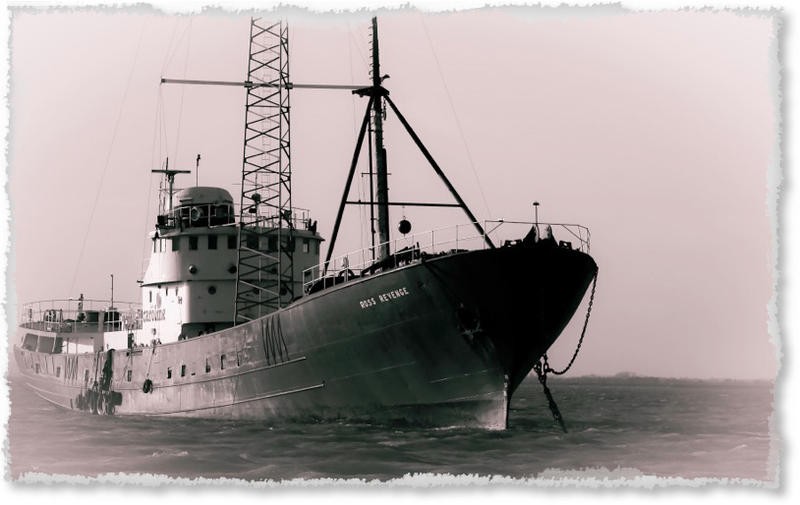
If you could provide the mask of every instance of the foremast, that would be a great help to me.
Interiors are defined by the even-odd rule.
[[[372,60],[371,64],[372,86],[353,90],[353,93],[369,99],[357,140],[348,177],[344,189],[323,268],[323,275],[327,272],[335,245],[345,206],[349,204],[368,205],[372,208],[377,207],[377,216],[379,241],[377,262],[381,262],[391,256],[390,243],[389,205],[435,207],[460,207],[472,223],[489,248],[495,248],[494,244],[418,136],[389,96],[389,91],[381,84],[389,75],[381,76],[380,66],[377,18],[373,16],[371,25],[372,29]],[[390,202],[388,194],[388,177],[386,149],[383,144],[383,123],[385,111],[385,104],[388,104],[418,148],[450,192],[456,203],[426,202]],[[376,201],[347,201],[364,138],[371,121],[371,132],[375,147],[376,185],[375,191]]]
[[[379,260],[387,258],[390,254],[389,245],[390,237],[388,203],[388,175],[386,153],[383,141],[383,117],[384,113],[383,96],[388,93],[381,85],[382,79],[380,72],[379,47],[377,18],[372,17],[372,81],[373,131],[375,143],[376,175],[377,188],[375,193],[377,201],[378,212]]]
[[[490,248],[496,247],[395,104],[382,84],[388,75],[381,76],[380,69],[377,18],[372,17],[372,83],[369,87],[329,84],[300,84],[289,82],[288,28],[283,21],[264,27],[260,19],[252,19],[248,71],[248,79],[244,82],[174,79],[161,78],[162,83],[237,86],[245,86],[247,93],[240,215],[236,297],[235,302],[235,323],[239,324],[279,309],[294,300],[293,273],[294,230],[292,211],[289,121],[289,90],[298,88],[350,90],[361,97],[369,97],[323,267],[323,276],[327,272],[335,245],[345,206],[349,204],[368,205],[373,209],[377,207],[379,263],[390,256],[389,206],[460,207]],[[387,103],[457,203],[427,202],[390,202],[388,195],[387,155],[383,143],[383,122]],[[368,130],[375,146],[376,176],[376,201],[371,197],[369,202],[347,201],[363,142]],[[268,251],[258,251],[266,246]]]

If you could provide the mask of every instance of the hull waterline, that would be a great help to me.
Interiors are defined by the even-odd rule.
[[[383,273],[356,279],[312,294],[269,316],[225,330],[170,344],[78,354],[49,354],[15,347],[16,360],[32,392],[64,408],[119,415],[148,415],[238,419],[365,419],[378,422],[406,422],[437,426],[474,426],[503,429],[507,424],[508,406],[514,391],[543,353],[552,345],[576,310],[597,269],[590,256],[570,249],[510,247],[451,254],[418,262]]]

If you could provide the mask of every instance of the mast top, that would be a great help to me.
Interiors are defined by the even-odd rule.
[[[164,173],[168,179],[174,179],[175,174],[187,173],[191,173],[191,171],[187,170],[164,169],[154,169],[150,171],[153,173]]]
[[[175,175],[185,173],[190,173],[190,170],[179,170],[164,168],[166,169],[155,169],[150,171],[153,173],[163,173],[166,177],[169,185],[168,189],[169,197],[169,211],[171,212],[173,208],[173,202],[172,202],[174,190],[173,188]],[[168,159],[167,161],[167,168],[168,166]]]

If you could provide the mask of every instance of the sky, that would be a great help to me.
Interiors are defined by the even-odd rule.
[[[122,84],[128,81],[127,73],[133,66],[130,59],[134,53],[140,31],[129,30],[125,34],[128,40],[115,40],[118,35],[124,35],[113,30],[105,30],[100,36],[93,37],[97,42],[83,50],[90,56],[74,58],[81,66],[92,63],[91,56],[98,52],[105,54],[105,67],[91,75],[85,74],[80,83],[73,82],[70,87],[57,88],[58,84],[65,85],[65,79],[74,80],[71,66],[59,67],[59,73],[50,70],[58,62],[62,49],[67,52],[75,50],[73,42],[63,37],[62,31],[51,37],[52,25],[43,27],[38,35],[44,37],[30,53],[24,52],[22,56],[31,60],[47,59],[48,65],[39,66],[40,74],[31,77],[30,73],[23,87],[32,87],[33,95],[29,95],[29,101],[34,103],[28,106],[26,113],[35,113],[38,123],[33,130],[40,132],[40,136],[30,135],[26,144],[18,144],[19,112],[14,113],[22,105],[15,102],[18,94],[25,92],[14,84],[13,76],[8,78],[7,100],[8,112],[4,110],[1,115],[7,128],[6,149],[0,156],[5,156],[5,171],[0,171],[0,181],[5,185],[10,201],[0,202],[4,217],[9,216],[7,231],[11,232],[10,236],[0,235],[0,245],[7,253],[6,275],[0,281],[6,294],[6,318],[11,325],[11,335],[13,335],[14,307],[18,296],[28,301],[34,297],[62,296],[61,293],[72,293],[73,285],[92,285],[86,290],[101,297],[107,289],[106,271],[113,270],[123,276],[121,268],[130,263],[130,260],[120,261],[122,254],[130,254],[133,261],[140,262],[143,249],[137,250],[143,244],[143,233],[150,228],[151,216],[141,217],[148,212],[144,202],[152,200],[152,195],[148,195],[156,180],[145,180],[151,158],[158,158],[153,152],[152,138],[156,129],[155,113],[157,109],[154,103],[157,100],[157,85],[153,83],[152,75],[137,79],[138,86],[148,87],[149,95],[138,101],[124,101],[125,115],[121,123],[127,125],[131,114],[134,116],[140,112],[144,117],[135,126],[127,126],[125,139],[118,135],[117,143],[110,147],[110,134],[123,100]],[[775,401],[780,401],[782,409],[776,409],[776,428],[781,432],[781,488],[778,493],[761,489],[743,489],[741,485],[715,486],[713,490],[698,489],[695,487],[672,487],[669,493],[659,493],[658,499],[685,502],[692,500],[705,502],[730,503],[751,503],[755,495],[766,501],[795,502],[790,498],[795,492],[797,486],[790,485],[796,481],[798,465],[792,465],[791,455],[797,453],[793,427],[798,425],[796,412],[798,403],[794,399],[796,375],[792,358],[792,339],[797,334],[796,314],[800,313],[797,309],[797,217],[798,217],[797,193],[792,176],[796,173],[792,160],[797,158],[797,97],[798,96],[798,80],[796,76],[798,39],[795,27],[798,13],[797,3],[787,0],[706,0],[703,5],[712,5],[715,8],[749,8],[754,6],[769,9],[780,8],[783,25],[780,38],[782,72],[779,92],[776,89],[775,65],[769,68],[769,76],[759,72],[752,76],[773,89],[769,94],[774,104],[779,93],[784,93],[780,149],[783,165],[778,174],[775,174],[775,160],[768,162],[766,166],[760,165],[752,170],[763,170],[767,177],[756,180],[754,191],[760,192],[765,178],[773,193],[767,193],[765,206],[759,208],[758,218],[765,208],[767,216],[775,212],[769,208],[776,205],[774,194],[779,193],[778,220],[781,228],[780,241],[780,261],[777,266],[779,270],[778,309],[783,353],[787,353],[783,358]],[[20,248],[20,236],[27,232],[14,223],[20,218],[19,199],[45,196],[54,202],[76,206],[70,208],[74,215],[63,214],[75,223],[69,227],[78,235],[85,233],[92,205],[84,202],[92,202],[97,193],[97,179],[94,186],[89,186],[84,194],[82,189],[64,184],[65,191],[81,192],[84,203],[61,197],[59,184],[42,184],[42,189],[35,184],[19,184],[19,171],[29,167],[21,165],[19,151],[24,148],[27,151],[43,150],[50,145],[58,144],[61,149],[70,146],[62,138],[72,136],[72,143],[81,140],[81,145],[92,145],[84,154],[87,159],[64,155],[55,160],[54,165],[46,167],[50,170],[40,178],[42,183],[61,171],[73,173],[73,179],[82,179],[82,185],[86,186],[90,181],[85,174],[98,178],[107,157],[114,163],[108,166],[120,168],[125,161],[125,168],[120,172],[135,171],[142,182],[136,189],[139,200],[134,209],[127,209],[126,212],[137,213],[134,220],[129,220],[127,215],[119,215],[113,226],[122,225],[140,218],[141,224],[137,226],[130,224],[127,231],[120,231],[116,227],[110,239],[124,239],[126,242],[115,248],[112,253],[96,254],[79,262],[75,260],[80,255],[73,239],[56,242],[48,241],[45,233],[34,234],[25,248]],[[591,201],[592,205],[588,212],[585,205],[574,209],[575,220],[593,228],[593,253],[601,266],[602,292],[611,299],[601,302],[600,293],[586,344],[591,353],[582,353],[574,369],[582,373],[636,369],[635,364],[657,361],[674,364],[679,362],[686,365],[689,355],[684,352],[693,350],[694,342],[706,333],[694,333],[692,338],[679,339],[681,333],[658,331],[658,337],[640,337],[653,332],[654,325],[644,325],[630,321],[630,327],[639,332],[617,332],[617,326],[622,326],[618,318],[619,307],[626,308],[626,298],[617,287],[621,281],[616,281],[620,276],[607,277],[606,271],[613,265],[617,265],[617,270],[624,269],[626,262],[633,260],[631,254],[626,254],[621,245],[616,243],[616,238],[624,232],[626,236],[624,246],[637,242],[636,232],[629,232],[654,211],[655,205],[630,211],[617,209],[617,213],[624,214],[618,222],[609,217],[602,219],[604,215],[613,213],[608,207],[598,205],[599,197]],[[263,492],[270,492],[270,498],[280,500],[282,498],[306,503],[319,498],[319,493],[325,493],[325,499],[347,503],[372,503],[380,493],[386,493],[381,497],[396,502],[407,501],[417,503],[427,500],[440,501],[443,494],[456,497],[465,503],[484,502],[488,492],[494,499],[501,498],[504,502],[529,502],[533,493],[558,493],[558,499],[569,503],[586,503],[612,499],[614,503],[640,503],[643,499],[653,499],[653,491],[647,489],[598,494],[594,488],[583,490],[552,489],[532,489],[530,486],[513,485],[513,486],[494,485],[478,490],[475,486],[427,490],[404,490],[394,486],[370,487],[369,491],[360,488],[326,487],[320,490],[303,487],[303,492],[281,489],[235,491],[237,498],[263,499]],[[734,319],[737,322],[744,320],[759,327],[753,334],[735,332],[733,335],[725,335],[731,339],[726,347],[727,352],[721,356],[709,357],[709,354],[697,354],[697,361],[717,364],[714,374],[724,375],[723,369],[735,368],[739,373],[746,369],[753,371],[753,376],[773,376],[776,360],[774,359],[775,347],[769,342],[777,334],[776,323],[768,330],[762,324],[768,317],[762,300],[747,304],[747,314],[739,312],[738,306],[732,306],[727,310],[719,308],[724,302],[710,296],[701,303],[712,304],[725,317]],[[768,286],[760,288],[772,295],[772,283],[776,280],[768,275],[772,272],[776,236],[769,235],[774,231],[769,220],[755,223],[750,219],[742,221],[741,216],[730,217],[740,221],[742,228],[747,230],[736,236],[734,246],[751,247],[755,243],[768,249],[766,260],[760,259],[756,263],[740,261],[742,259],[730,257],[730,261],[737,261],[735,274],[752,274],[735,280],[739,291],[747,291],[762,284],[762,281]],[[499,60],[497,68],[490,66],[483,73],[476,71],[466,81],[454,81],[451,73],[457,71],[453,66],[458,63],[440,58],[450,93],[456,94],[459,88],[475,78],[483,82],[490,90],[484,99],[495,103],[505,98],[514,98],[506,95],[505,81],[500,81],[500,77],[508,77],[509,71],[499,72]],[[22,502],[26,499],[40,501],[41,493],[58,492],[59,500],[70,503],[85,503],[86,491],[83,486],[22,485],[4,486],[3,493],[13,493],[12,499]],[[69,105],[77,99],[90,100],[83,104],[83,113],[92,108],[98,109],[92,112],[89,122],[93,128],[89,128],[79,138],[73,124],[68,122],[57,131],[55,119],[47,115],[55,112],[61,106]],[[502,196],[486,194],[492,207],[491,213],[483,209],[480,195],[468,194],[463,185],[469,184],[470,178],[474,179],[471,169],[465,174],[456,176],[452,173],[457,167],[445,167],[481,219],[487,214],[501,214],[504,205],[511,202]],[[166,23],[167,29],[159,31],[156,27],[146,33],[160,42],[158,44],[143,40],[143,46],[153,53],[150,56],[158,61],[151,66],[160,68],[164,64],[168,51],[169,43],[174,24]],[[173,493],[170,489],[133,489],[131,487],[93,486],[92,492],[114,495],[113,498],[127,502],[139,498],[136,493],[149,493],[154,498],[165,498],[165,493]],[[179,492],[199,503],[218,503],[220,499],[230,499],[231,487],[206,486],[200,489],[181,488]],[[646,51],[651,37],[658,38],[666,44],[675,41],[668,39],[663,31],[644,31],[638,38],[619,36],[628,41],[625,49],[637,52]],[[681,9],[691,2],[673,0],[622,1],[628,9]],[[410,118],[417,128],[420,122],[429,119],[434,125],[439,121],[452,120],[452,111],[446,101],[444,106],[433,112],[423,109]],[[687,310],[684,306],[681,310],[671,310],[675,306],[672,300],[661,298],[664,317],[675,313],[687,322],[707,319],[700,310]],[[609,162],[601,156],[589,160],[588,167],[569,166],[575,181],[582,181],[590,167],[602,174],[602,170],[608,169]],[[444,146],[440,138],[434,147],[427,137],[423,136],[438,159],[450,151],[463,154],[463,143],[457,133],[452,134],[453,145]],[[480,149],[477,146],[482,138],[487,138],[493,126],[489,125],[482,129],[482,120],[479,118],[473,121],[484,137],[469,138],[472,157],[476,155],[476,150],[489,150],[498,155],[499,147],[486,144]],[[709,246],[717,254],[732,254],[732,246],[729,241],[712,240],[714,229],[706,229],[708,232],[701,241],[707,246],[710,242],[714,247]],[[231,72],[231,78],[239,79],[245,73],[240,55],[246,51],[246,41],[239,40],[229,59],[243,67]],[[567,11],[564,27],[585,18],[596,18],[599,14],[597,9]],[[16,22],[0,24],[0,39],[7,44],[18,44],[15,38],[9,37],[9,31],[17,30]],[[470,110],[480,104],[455,102],[459,118],[463,126],[469,120]],[[42,221],[56,204],[45,204],[47,200],[39,201],[39,206],[45,213],[37,215],[38,209],[30,211],[30,207],[25,210],[34,214],[28,220],[35,221],[38,215]],[[424,87],[423,93],[437,93],[435,86],[442,86],[438,72],[427,75],[429,86]],[[701,35],[711,39],[727,32],[721,26],[710,23]],[[494,34],[495,53],[498,45],[504,51],[514,48],[515,39],[508,39],[506,44],[502,43],[505,34]],[[538,150],[542,144],[531,145],[529,166],[543,171],[542,163],[538,164]],[[57,255],[46,256],[46,261],[41,260],[45,255],[33,256],[33,254],[46,247],[64,249],[64,258]],[[416,0],[414,4],[424,4],[433,9],[451,8],[453,4],[434,0]],[[399,93],[400,70],[386,69],[393,76],[388,84],[395,95]],[[232,113],[230,129],[241,128],[241,99],[232,98],[235,103],[231,107],[240,106],[239,115]],[[679,217],[688,219],[681,228],[685,233],[696,229],[696,215],[681,214]],[[557,210],[553,209],[553,221],[557,217],[566,221],[573,208],[560,204]],[[334,6],[359,8],[366,0],[335,0]],[[100,118],[98,106],[94,104],[94,97],[110,100],[107,105],[110,111]],[[545,202],[539,190],[531,191],[543,202],[543,212],[550,212],[550,208],[561,203],[550,199]],[[683,193],[691,189],[689,183],[673,196],[674,201],[671,206],[686,210],[676,204],[684,201]],[[652,68],[639,68],[641,75],[647,75],[656,67],[666,62],[662,58],[651,57]],[[620,277],[630,285],[647,284],[645,279],[636,279],[638,272]],[[491,179],[491,173],[496,166],[477,166],[482,180]],[[236,152],[238,148],[202,147],[203,157],[212,156],[211,151],[221,152],[231,149]],[[295,0],[303,4],[314,6],[316,9],[328,9],[331,5],[312,0]],[[539,46],[529,51],[528,54],[540,54],[557,48],[556,46]],[[234,172],[241,167],[238,155],[231,154],[230,170]],[[485,1],[458,0],[457,5],[464,9],[466,5],[481,6]],[[533,94],[541,91],[541,77],[533,82],[527,91]],[[509,114],[502,117],[507,121],[514,110],[522,110],[525,101],[519,100],[512,106]],[[47,227],[48,234],[65,226],[63,218]],[[694,284],[690,289],[692,292],[710,289],[707,282]],[[0,66],[8,77],[11,70],[11,62],[0,59]],[[81,282],[73,282],[76,263],[81,263]],[[330,75],[318,75],[313,71],[303,77],[320,81]],[[218,94],[201,104],[203,108],[223,99]],[[128,151],[119,151],[132,137],[137,139],[136,145],[128,148]],[[581,32],[574,30],[564,33],[566,38],[581,38]],[[487,34],[479,30],[472,34],[485,43],[488,41]],[[399,104],[408,117],[413,100]],[[525,113],[535,121],[542,110],[526,110]],[[660,341],[674,342],[674,350],[665,344],[649,349],[648,347]],[[360,40],[364,41],[366,19],[358,27]],[[546,17],[552,20],[559,14],[565,14],[564,8],[553,11]],[[452,122],[442,127],[445,132],[457,132]],[[293,94],[293,105],[300,108],[301,100],[297,94]],[[132,186],[125,186],[129,181],[116,179],[116,186],[135,188]],[[418,50],[413,56],[422,58],[430,49]],[[651,244],[656,254],[664,247],[663,243]],[[138,267],[126,267],[129,276],[135,276]],[[751,355],[759,357],[753,360],[752,365],[741,365]],[[610,60],[625,61],[626,51]],[[560,110],[568,110],[570,101],[558,104]],[[741,173],[731,171],[725,176],[736,179]],[[316,210],[320,215],[330,212],[331,203],[327,208]],[[441,36],[431,31],[431,37],[441,44]],[[775,47],[769,46],[767,58],[773,58]],[[721,297],[729,292],[715,289],[715,296]],[[293,74],[300,71],[300,63],[293,63]],[[171,71],[181,72],[180,64],[171,65]],[[77,30],[88,37],[91,32],[84,27]],[[33,229],[38,231],[45,229],[41,223],[35,223]],[[331,166],[330,160],[323,159],[320,163],[326,168]],[[704,366],[697,366],[685,373],[691,375]],[[83,93],[84,86],[93,85],[91,93]],[[104,262],[107,256],[116,256],[118,261]],[[652,289],[642,289],[642,297],[654,292]],[[306,206],[317,208],[317,198],[308,199],[313,205]],[[215,62],[218,66],[225,62],[211,58],[206,63]],[[564,72],[551,77],[556,80],[564,79]],[[689,95],[689,89],[678,85],[677,89]],[[775,179],[779,179],[781,186],[779,191],[775,191]],[[413,98],[421,98],[418,87],[409,91],[413,95],[414,90],[418,92]],[[240,142],[240,133],[231,134],[236,142]],[[543,0],[545,4],[559,4],[561,1]],[[183,9],[198,2],[182,2]],[[744,100],[737,100],[732,105],[744,106]],[[385,37],[382,37],[382,48],[390,43]],[[336,188],[326,188],[338,195],[340,184]],[[707,63],[713,66],[720,62],[714,58]],[[51,187],[49,194],[42,191],[44,185]],[[94,265],[100,273],[94,276],[91,270]],[[593,1],[576,0],[576,3],[591,4]],[[136,298],[135,292],[129,291],[128,298]],[[39,108],[38,103],[46,103],[49,108]],[[192,154],[183,154],[185,160],[191,160]],[[600,245],[601,235],[605,235],[602,251]],[[359,60],[348,58],[346,61],[346,70],[351,59],[355,63]],[[403,40],[402,44],[410,45],[414,41]],[[646,173],[655,178],[664,174]],[[332,95],[324,95],[323,105]],[[654,265],[664,259],[654,257]],[[103,82],[113,74],[114,81]],[[625,132],[633,138],[636,131]],[[209,163],[203,173],[211,172]],[[98,249],[97,241],[89,250]],[[47,265],[48,271],[36,272]],[[214,142],[206,141],[204,146],[214,145]],[[69,275],[53,275],[51,272],[65,273]],[[347,170],[343,167],[339,168],[341,175]],[[751,62],[740,62],[746,68]],[[443,96],[441,87],[438,88],[439,97]],[[220,115],[214,116],[214,121],[220,121]],[[582,116],[581,119],[588,122],[591,118]],[[610,133],[598,127],[599,133]],[[135,163],[127,158],[137,156]],[[718,342],[719,338],[707,342],[711,344]],[[509,111],[507,102],[502,111]],[[321,112],[317,120],[325,119]],[[748,124],[744,119],[736,124]],[[545,132],[553,125],[547,123]],[[300,41],[293,37],[293,45]],[[111,214],[107,207],[103,214]],[[175,5],[166,7],[169,9],[176,9]],[[655,202],[660,199],[651,194]],[[181,146],[187,137],[182,136]],[[113,41],[116,45],[113,48],[109,45]],[[310,129],[314,124],[305,123]],[[537,176],[535,183],[542,183]],[[103,184],[104,191],[111,191]],[[697,280],[703,279],[702,271]],[[601,46],[591,42],[599,50]],[[711,88],[715,94],[719,88]],[[175,103],[169,109],[174,112]],[[574,189],[577,183],[568,185]],[[71,121],[76,118],[67,114]],[[763,269],[765,260],[769,265]],[[635,343],[638,336],[642,342]],[[514,133],[513,130],[506,130],[506,133]],[[699,171],[696,165],[690,168]],[[174,145],[170,148],[174,156]],[[351,77],[348,69],[346,78]],[[223,128],[217,129],[218,136]],[[612,226],[605,222],[614,221]],[[394,61],[396,67],[401,61]],[[674,276],[676,284],[680,279]],[[703,326],[707,329],[709,325],[707,322]],[[774,135],[774,127],[769,130]],[[649,167],[639,167],[642,171]],[[227,182],[231,177],[223,177]],[[716,336],[723,332],[713,332]],[[400,2],[394,2],[393,5],[400,5]],[[603,199],[603,203],[607,206],[608,202]],[[240,4],[244,2],[225,2]],[[12,51],[6,52],[14,57]],[[20,256],[26,260],[21,263]],[[219,46],[222,39],[216,41]],[[312,99],[306,96],[306,102]],[[552,116],[546,120],[552,122]],[[131,92],[137,91],[133,86]],[[602,314],[598,308],[603,307]],[[51,131],[45,134],[48,127]],[[153,208],[150,203],[150,214]],[[584,168],[579,174],[578,169]],[[84,175],[74,175],[79,172]],[[773,336],[768,336],[770,330]]]
[[[775,282],[774,188],[778,169],[778,133],[776,17],[768,12],[633,12],[607,6],[599,9],[496,8],[434,15],[408,11],[382,13],[379,20],[382,73],[392,97],[479,219],[533,220],[533,200],[543,221],[585,224],[592,230],[591,252],[599,266],[598,287],[585,342],[571,374],[636,374],[704,378],[774,379],[777,372],[776,328],[769,325]],[[158,177],[149,173],[169,155],[171,168],[193,168],[196,155],[201,153],[200,185],[221,185],[237,195],[241,168],[245,91],[235,88],[159,85],[160,77],[238,81],[246,77],[249,18],[215,11],[193,16],[168,15],[143,7],[132,10],[14,10],[11,17],[8,167],[11,241],[8,289],[15,302],[76,296],[108,298],[111,274],[115,275],[115,299],[136,301],[156,208]],[[344,91],[292,91],[293,204],[310,210],[329,239],[365,102]],[[366,83],[370,14],[318,15],[289,10],[291,80],[298,83]],[[391,114],[386,123],[391,199],[445,199],[447,194]],[[429,217],[416,209],[392,210],[392,222],[408,217],[417,231],[466,220],[450,209]],[[567,362],[576,344],[586,308],[586,300],[550,354],[555,368]],[[349,210],[337,250],[340,254],[369,244],[357,210]],[[194,173],[177,183],[193,185]]]

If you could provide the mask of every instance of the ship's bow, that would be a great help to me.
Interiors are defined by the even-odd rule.
[[[507,375],[509,397],[531,370],[533,366],[556,340],[575,313],[597,272],[597,264],[588,254],[565,247],[529,247],[518,246],[479,251],[453,257],[443,263],[432,262],[429,268],[452,295],[458,321],[466,335],[488,340],[495,349],[496,356]]]

